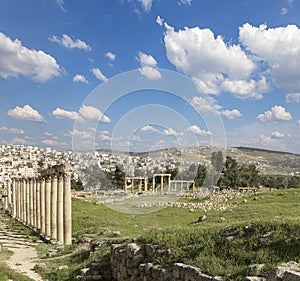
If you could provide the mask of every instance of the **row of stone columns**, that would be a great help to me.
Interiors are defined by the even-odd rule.
[[[8,186],[7,198],[8,204],[8,210],[12,216],[26,225],[34,229],[47,239],[68,245],[72,243],[72,230],[71,207],[71,179],[69,173],[60,173],[56,175],[50,175],[37,178],[13,178],[11,185]]]

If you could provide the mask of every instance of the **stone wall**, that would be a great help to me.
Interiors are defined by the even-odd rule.
[[[199,268],[181,263],[176,263],[166,268],[163,268],[150,262],[154,256],[167,256],[172,253],[168,250],[164,251],[160,250],[157,246],[148,244],[144,245],[140,245],[136,243],[130,243],[126,245],[116,244],[111,245],[110,259],[105,258],[104,260],[93,263],[91,268],[82,269],[81,274],[76,280],[91,281],[89,280],[113,281],[221,281],[224,279],[219,276],[210,276],[202,272]],[[300,265],[295,262],[290,262],[285,264],[282,264],[270,271],[270,272],[267,276],[249,276],[244,279],[246,281],[300,281]],[[254,267],[258,275],[259,275],[259,269],[263,270],[263,265],[253,265],[249,267],[249,274]]]

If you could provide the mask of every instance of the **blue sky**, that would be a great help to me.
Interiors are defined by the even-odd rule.
[[[50,147],[60,150],[76,148],[113,148],[125,150],[151,150],[173,146],[206,145],[249,146],[300,153],[300,12],[300,0],[221,1],[217,0],[97,0],[84,1],[58,0],[1,0],[0,5],[0,89],[2,98],[0,105],[0,136],[2,144],[20,144]]]

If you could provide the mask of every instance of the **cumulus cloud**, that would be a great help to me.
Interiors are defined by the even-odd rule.
[[[239,40],[244,45],[247,50],[257,57],[257,59],[267,64],[268,71],[273,82],[276,86],[283,89],[288,92],[300,92],[300,75],[299,71],[300,65],[300,29],[295,25],[288,25],[284,27],[268,28],[266,24],[260,25],[259,27],[255,27],[248,23],[239,28]]]
[[[111,121],[109,117],[104,115],[98,108],[91,106],[84,105],[80,108],[79,112],[81,115],[83,117],[87,119],[99,121],[105,123],[110,123]]]
[[[266,136],[262,134],[256,139],[256,141],[255,142],[260,144],[266,147],[272,147],[283,150],[283,149],[287,148],[286,147],[280,140],[272,138],[271,136]]]
[[[222,115],[228,119],[232,120],[242,117],[242,115],[240,111],[236,109],[232,109],[234,110],[225,110],[221,112]]]
[[[285,108],[281,106],[275,105],[271,110],[267,111],[262,114],[259,114],[257,117],[258,120],[262,122],[271,122],[284,121],[288,121],[292,119],[292,117],[290,113],[288,112],[286,112]]]
[[[273,131],[271,135],[273,139],[274,138],[278,138],[276,139],[280,138],[284,138],[285,136],[285,135],[277,131],[274,132]]]
[[[147,66],[143,66],[143,67],[139,69],[139,71],[142,75],[146,77],[150,80],[157,80],[161,78],[161,73],[155,68]]]
[[[298,119],[297,124],[300,125],[300,120],[299,121]]]
[[[80,74],[76,74],[73,78],[73,82],[82,83],[88,84],[89,83],[88,80],[84,76]]]
[[[52,110],[52,115],[57,118],[62,119],[68,119],[76,121],[81,122],[83,121],[82,117],[76,112],[72,111],[68,111],[60,108],[56,108],[53,112]]]
[[[139,52],[138,56],[139,62],[141,66],[146,66],[155,67],[157,66],[157,62],[153,57],[153,56],[145,54],[146,53],[140,52]]]
[[[99,68],[92,68],[92,70],[91,70],[94,75],[97,79],[102,81],[104,82],[108,80],[108,78],[103,74]]]
[[[89,139],[93,137],[93,132],[91,131],[86,131],[74,129],[75,130],[71,131],[67,134],[64,136],[72,136],[79,137],[83,139]]]
[[[53,42],[57,43],[69,49],[73,49],[76,48],[81,49],[87,51],[91,51],[91,47],[85,42],[79,39],[73,40],[69,35],[65,34],[64,33],[61,37],[55,36],[48,37],[51,42]]]
[[[146,53],[139,52],[138,56],[138,60],[140,64],[141,68],[139,68],[139,72],[150,80],[157,80],[161,78],[161,74],[160,73],[156,67],[157,66],[157,62],[153,57],[153,56],[145,54]]]
[[[39,122],[45,122],[45,120],[41,114],[36,110],[34,109],[29,105],[24,105],[26,106],[22,107],[17,106],[13,109],[9,110],[7,113],[8,116],[15,119],[20,119],[28,121]]]
[[[57,147],[57,146],[62,147],[66,147],[67,145],[68,144],[64,142],[60,142],[56,140],[50,139],[45,139],[41,141],[41,143],[48,146]]]
[[[107,131],[101,131],[100,133],[99,131],[99,136],[100,140],[107,141],[113,140],[112,139],[111,134]]]
[[[111,52],[107,52],[105,55],[105,57],[112,61],[114,61],[116,58],[116,54],[115,54]]]
[[[141,132],[154,133],[160,133],[160,131],[152,126],[150,125],[147,125],[143,126],[140,130]]]
[[[299,103],[300,101],[300,93],[290,93],[292,94],[288,94],[286,97],[286,101],[287,103],[294,102]]]
[[[177,133],[174,129],[170,128],[166,128],[168,129],[164,129],[163,133],[168,136],[176,136],[177,134]]]
[[[17,77],[21,75],[31,78],[34,82],[45,82],[49,80],[54,77],[60,76],[60,72],[61,70],[55,59],[51,56],[40,50],[29,49],[22,45],[22,43],[19,39],[12,40],[4,34],[0,32],[0,77],[6,79],[10,77]]]
[[[231,110],[225,109],[227,110],[222,110],[221,111],[222,107],[216,103],[218,102],[213,98],[208,96],[206,97],[194,96],[190,101],[190,103],[197,111],[202,112],[210,112],[214,114],[219,114],[231,120],[236,119],[242,117],[242,115],[240,111],[236,109]]]
[[[164,19],[159,16],[157,16],[156,21],[157,24],[161,26],[163,25],[164,21]]]
[[[26,132],[22,129],[16,128],[14,128],[0,127],[0,131],[2,131],[13,134],[23,134]]]
[[[198,27],[190,28],[185,27],[183,30],[176,31],[166,23],[164,23],[166,30],[164,38],[167,56],[170,62],[175,65],[177,69],[192,77],[197,84],[199,91],[203,93],[218,94],[222,91],[227,91],[236,95],[240,98],[248,98],[250,97],[261,98],[262,93],[268,89],[265,78],[261,76],[257,81],[250,78],[252,73],[256,68],[256,64],[248,56],[239,45],[230,44],[225,42],[221,36],[215,36],[213,32],[208,28],[202,29]],[[163,22],[160,18],[159,23]]]
[[[186,129],[188,130],[186,131],[193,133],[197,135],[206,136],[210,136],[213,134],[209,131],[203,130],[198,126],[196,125],[192,125]]]

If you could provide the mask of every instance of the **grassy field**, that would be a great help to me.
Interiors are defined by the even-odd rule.
[[[172,208],[166,208],[156,212],[140,215],[120,213],[102,205],[77,199],[72,200],[73,236],[76,241],[75,245],[64,249],[59,246],[48,244],[40,245],[38,251],[46,267],[37,269],[47,280],[74,280],[80,269],[86,266],[96,259],[108,253],[109,249],[104,245],[96,256],[90,258],[87,250],[74,251],[80,240],[93,239],[107,240],[114,239],[119,239],[136,237],[142,241],[159,245],[163,249],[171,249],[172,255],[168,257],[154,256],[154,262],[163,266],[176,262],[185,262],[199,267],[205,272],[212,275],[222,275],[228,280],[242,280],[247,273],[247,266],[256,263],[265,263],[265,272],[279,263],[294,260],[300,263],[300,189],[289,189],[263,192],[244,198],[234,200],[236,207],[223,211],[210,211],[206,213],[195,210]],[[59,258],[52,260],[47,260],[47,253],[54,249],[58,251],[54,254]],[[207,219],[200,223],[195,223],[200,216],[205,214]],[[56,270],[62,265],[69,265],[67,270]],[[197,202],[202,200],[194,199],[189,201]]]

